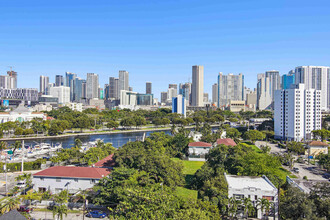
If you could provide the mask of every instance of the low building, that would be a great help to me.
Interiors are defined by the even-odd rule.
[[[38,104],[34,106],[33,109],[33,110],[38,112],[45,111],[51,111],[53,109],[52,105],[48,104]]]
[[[216,144],[219,145],[223,144],[227,146],[235,146],[237,145],[233,139],[229,138],[226,138],[222,139],[217,139]]]
[[[230,100],[229,104],[228,109],[229,110],[232,112],[237,113],[241,111],[245,111],[245,101],[243,100]]]
[[[26,121],[30,121],[34,119],[35,118],[40,118],[44,120],[48,119],[47,118],[47,115],[41,112],[32,112],[34,111],[30,109],[21,105],[14,110],[9,112],[0,112],[0,123],[3,123],[11,121],[12,122],[18,121],[21,122]]]
[[[307,148],[305,152],[306,155],[315,157],[316,156],[321,153],[326,154],[328,154],[328,149],[329,145],[327,143],[320,141],[312,141],[307,144]]]
[[[193,142],[188,144],[189,151],[189,160],[196,161],[205,161],[205,155],[208,153],[212,146],[213,145],[205,142]]]
[[[94,186],[101,179],[106,176],[110,174],[110,169],[106,168],[86,167],[81,167],[59,166],[55,166],[41,171],[33,174],[33,188],[35,191],[42,192],[49,190],[52,193],[58,193],[66,189],[71,193],[75,193],[81,190],[85,190]]]
[[[94,164],[93,163],[93,167],[109,168],[112,169],[116,164],[114,158],[113,159],[114,154],[112,154],[99,161]]]
[[[51,87],[50,90],[50,95],[58,98],[58,103],[61,104],[69,103],[70,101],[70,87],[63,86],[59,86],[57,87]]]
[[[227,182],[228,186],[228,198],[234,198],[238,200],[242,200],[245,198],[250,198],[254,207],[257,207],[258,199],[267,199],[271,204],[271,208],[270,213],[267,214],[271,217],[272,216],[278,219],[278,213],[277,209],[278,205],[278,190],[266,176],[259,177],[249,176],[243,176],[229,175],[225,174],[225,178]],[[261,212],[260,207],[257,212],[257,218],[262,220],[264,213]],[[242,212],[237,215],[243,217],[243,209]]]
[[[65,106],[69,107],[71,110],[76,111],[82,112],[83,110],[83,104],[81,103],[74,103],[70,102],[72,103],[66,103]]]
[[[97,108],[99,110],[104,110],[105,108],[105,104],[103,99],[89,99],[89,106],[86,106],[85,105],[85,110],[86,108],[86,107],[89,108]]]

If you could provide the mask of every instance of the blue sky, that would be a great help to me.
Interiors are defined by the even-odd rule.
[[[118,76],[118,70],[126,70],[130,72],[130,85],[138,92],[145,92],[145,81],[153,82],[153,92],[158,98],[161,91],[166,91],[168,84],[185,82],[191,79],[191,65],[204,65],[204,91],[210,93],[212,84],[216,82],[218,73],[244,73],[246,86],[255,88],[257,74],[268,70],[277,69],[283,74],[300,65],[330,65],[330,1],[285,0],[269,1],[239,0],[191,1],[175,0],[157,1],[153,0],[145,1],[114,1],[110,0],[102,1],[61,1],[26,1],[13,0],[0,2],[0,74],[4,74],[12,65],[18,73],[18,86],[39,88],[39,75],[48,75],[53,82],[56,74],[63,74],[67,71],[76,73],[85,79],[87,71],[99,74],[101,87],[108,82],[109,76]]]

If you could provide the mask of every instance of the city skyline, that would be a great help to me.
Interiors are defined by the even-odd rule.
[[[122,68],[130,73],[130,85],[138,92],[144,92],[146,80],[152,82],[154,96],[160,99],[160,92],[165,90],[165,84],[188,82],[191,77],[190,69],[192,65],[204,65],[204,92],[210,93],[219,72],[227,73],[244,73],[246,87],[255,88],[256,74],[275,69],[279,71],[282,76],[295,67],[305,65],[330,66],[330,60],[328,39],[330,35],[328,28],[330,17],[327,9],[330,3],[326,1],[311,2],[307,1],[288,1],[273,2],[260,2],[255,6],[244,1],[226,2],[212,1],[140,2],[129,1],[125,3],[108,1],[98,4],[86,1],[55,2],[35,1],[28,4],[24,1],[6,2],[0,3],[3,13],[0,14],[0,22],[2,29],[2,42],[0,50],[6,52],[0,54],[0,74],[4,75],[11,65],[19,75],[18,88],[39,88],[39,75],[49,76],[52,82],[55,75],[73,72],[86,80],[86,72],[98,73],[101,87]],[[11,16],[14,8],[16,16]],[[323,16],[312,16],[319,13]]]

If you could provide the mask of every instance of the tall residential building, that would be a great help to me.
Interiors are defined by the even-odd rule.
[[[17,87],[17,72],[10,70],[11,71],[7,71],[7,75],[11,77],[12,78],[11,81],[11,88],[16,89]]]
[[[167,92],[161,92],[161,103],[166,103],[167,98],[168,96]]]
[[[169,84],[169,85],[168,89],[171,90],[171,97],[168,98],[171,100],[172,100],[172,97],[176,97],[178,93],[178,88],[177,84]]]
[[[194,65],[196,66],[192,66],[192,106],[204,106],[203,99],[204,87],[203,89],[204,83],[203,81],[204,77],[204,67],[202,66]]]
[[[271,88],[271,86],[270,77],[266,77],[265,74],[261,73],[263,74],[258,74],[257,91],[257,109],[262,110],[268,109],[272,108]]]
[[[109,94],[109,98],[112,99],[117,99],[121,98],[118,96],[120,96],[119,91],[119,78],[111,77],[109,79],[109,90],[110,88]]]
[[[137,103],[137,92],[128,91],[124,90],[121,90],[120,93],[120,105],[129,106],[135,106]]]
[[[296,84],[300,83],[304,83],[306,89],[312,89],[321,90],[322,95],[321,104],[321,111],[325,111],[330,108],[330,67],[318,66],[300,66],[295,68],[295,82]]]
[[[99,83],[98,74],[92,73],[87,73],[86,85],[87,93],[87,99],[94,99],[99,97],[98,89],[99,87]]]
[[[70,101],[73,101],[74,93],[74,81],[76,77],[76,74],[74,73],[66,72],[65,75],[65,86],[70,87]]]
[[[271,95],[270,93],[271,97],[273,103],[274,101],[274,97],[275,91],[281,89],[281,78],[279,74],[279,71],[273,70],[269,71],[267,71],[265,72],[265,76],[270,78],[270,87]]]
[[[42,95],[47,95],[48,92],[46,91],[48,90],[49,78],[48,76],[42,76],[41,74],[40,79],[40,91],[39,89],[40,93],[44,94]]]
[[[239,75],[235,75],[231,73],[227,75],[224,75],[220,72],[218,76],[218,99],[217,103],[218,107],[225,107],[229,105],[230,101],[241,101],[245,99],[244,94],[244,76],[241,72]]]
[[[120,70],[119,73],[119,83],[118,81],[119,89],[119,93],[122,89],[123,90],[129,91],[129,72],[128,72],[124,70]]]
[[[60,86],[58,87],[51,87],[50,90],[50,95],[58,98],[58,102],[59,104],[63,104],[70,103],[70,87]]]
[[[320,102],[323,94],[321,90],[309,89],[305,89],[305,84],[296,84],[293,88],[282,90],[276,90],[275,95],[274,114],[275,138],[285,140],[292,140],[296,141],[309,140],[313,138],[312,131],[321,129],[321,106]]]
[[[1,75],[0,78],[0,88],[9,89],[14,89],[12,88],[13,82],[13,78],[9,77],[11,76],[5,75]]]
[[[218,97],[218,84],[216,83],[212,85],[212,103],[216,105],[217,107]]]
[[[183,115],[184,119],[186,116],[186,99],[181,95],[176,96],[178,97],[173,97],[172,100],[172,113],[175,113]]]
[[[56,87],[61,86],[65,85],[64,84],[63,76],[61,75],[56,75],[55,78],[55,85]]]
[[[152,83],[150,82],[146,82],[146,94],[152,94]]]
[[[73,101],[77,102],[81,102],[83,101],[81,100],[86,98],[85,93],[86,95],[86,91],[83,90],[87,87],[84,87],[85,83],[86,85],[86,80],[84,79],[82,79],[78,77],[77,76],[74,80]]]
[[[208,93],[204,93],[203,96],[203,102],[205,103],[209,103],[209,94]]]
[[[169,88],[167,94],[168,95],[167,99],[170,101],[172,101],[173,96],[174,97],[177,97],[177,90],[174,88]]]
[[[289,89],[293,83],[294,85],[295,83],[295,73],[294,75],[293,71],[291,71],[287,74],[284,74],[282,77],[282,89]]]
[[[186,83],[182,84],[182,87],[180,93],[186,100],[186,105],[188,105],[186,106],[191,105],[191,83],[187,82],[189,83]]]

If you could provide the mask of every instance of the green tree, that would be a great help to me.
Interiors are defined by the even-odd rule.
[[[330,131],[325,129],[322,129],[318,130],[313,130],[312,132],[314,137],[320,138],[323,142],[324,141],[330,136]]]
[[[29,191],[24,195],[21,197],[25,200],[28,200],[29,201],[29,205],[28,206],[30,207],[33,200],[41,200],[42,196],[42,195],[36,192]]]
[[[261,132],[257,130],[250,130],[244,133],[244,139],[249,140],[253,143],[255,143],[256,140],[261,140],[265,139],[265,134],[264,134]]]
[[[261,211],[262,215],[265,214],[266,214],[267,217],[270,210],[271,205],[269,201],[267,199],[263,198],[258,198],[257,203],[257,209],[258,207]]]
[[[254,210],[254,207],[250,198],[246,197],[245,197],[242,202],[244,207],[244,212],[247,219],[248,219],[249,216],[251,216]]]
[[[287,148],[289,152],[293,152],[299,155],[303,154],[305,153],[305,149],[302,143],[301,142],[297,142],[294,141],[287,143]]]
[[[111,120],[107,123],[106,127],[107,125],[107,128],[111,129],[109,128],[114,128],[115,129],[119,127],[119,123],[113,120]]]
[[[317,154],[316,159],[318,159],[318,164],[329,172],[330,170],[330,157],[328,152],[328,154],[324,154],[322,153],[318,155]]]
[[[24,129],[20,127],[18,127],[17,129],[16,127],[14,134],[17,135],[23,135]]]
[[[127,117],[123,118],[120,122],[120,125],[124,127],[129,128],[133,126],[135,126],[135,120],[133,118],[129,117]]]
[[[226,131],[226,137],[234,139],[235,138],[240,138],[241,134],[237,129],[233,128],[227,128]]]
[[[56,219],[63,220],[64,215],[67,216],[68,210],[67,206],[63,204],[61,205],[55,205],[52,210],[53,216]]]
[[[6,149],[7,149],[7,142],[1,141],[0,144],[0,151],[2,151]]]
[[[134,123],[137,129],[140,125],[141,126],[146,125],[146,121],[144,117],[138,116],[135,116],[134,119],[133,117]]]
[[[15,209],[19,208],[21,202],[19,197],[18,197],[12,196],[14,197],[9,197],[5,199],[2,200],[0,204],[0,214],[3,214],[8,212],[14,209]]]

